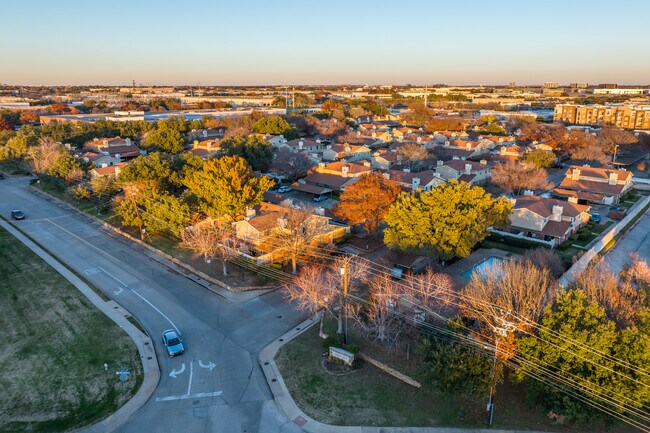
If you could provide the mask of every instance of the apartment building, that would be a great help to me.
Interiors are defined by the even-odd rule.
[[[554,115],[554,121],[562,121],[570,124],[589,125],[597,125],[610,124],[620,128],[631,129],[650,129],[650,105],[634,105],[630,104],[622,105],[589,105],[559,104],[555,106]]]

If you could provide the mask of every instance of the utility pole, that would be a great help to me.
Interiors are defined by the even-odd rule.
[[[488,415],[488,425],[492,426],[494,410],[494,400],[496,388],[496,371],[498,356],[498,348],[500,337],[506,338],[508,331],[514,330],[514,325],[503,318],[501,318],[502,323],[500,327],[492,327],[495,335],[494,356],[491,385],[489,400],[487,407]]]
[[[348,300],[349,266],[348,259],[344,259],[343,265],[340,269],[342,278],[343,296],[343,304],[344,324],[344,328],[343,341],[344,345],[348,345]]]
[[[424,104],[425,108],[428,108],[428,89],[426,84],[425,87],[425,100]]]
[[[619,149],[619,145],[616,145],[614,151],[612,163],[613,165],[616,161],[617,153],[618,147]]]
[[[292,111],[295,111],[295,87],[293,87],[292,90]]]

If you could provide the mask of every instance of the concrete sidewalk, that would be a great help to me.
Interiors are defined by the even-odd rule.
[[[83,281],[61,263],[24,235],[11,224],[0,219],[0,225],[41,258],[71,283],[89,300],[101,311],[126,332],[136,345],[142,362],[144,375],[141,387],[133,397],[114,413],[101,421],[80,431],[86,433],[106,433],[115,430],[137,411],[151,396],[158,384],[160,377],[160,372],[153,344],[150,338],[144,334],[130,322],[126,318],[132,315],[114,301],[105,301]]]
[[[337,426],[325,424],[317,421],[307,415],[297,406],[285,384],[274,359],[280,348],[319,322],[321,312],[304,321],[274,341],[262,350],[259,355],[259,362],[270,388],[279,407],[289,420],[309,433],[550,433],[543,432],[491,429],[471,429],[427,427],[379,427],[357,426]]]

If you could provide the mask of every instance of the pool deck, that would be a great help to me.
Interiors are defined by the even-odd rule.
[[[470,270],[477,264],[484,261],[490,257],[497,257],[504,259],[516,256],[516,254],[496,249],[480,249],[469,256],[451,265],[442,271],[449,274],[456,284],[456,288],[460,288],[466,285],[470,281],[462,274]]]

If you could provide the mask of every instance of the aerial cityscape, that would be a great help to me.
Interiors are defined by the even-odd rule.
[[[319,4],[294,0],[89,2],[31,0],[4,4],[0,30],[0,261],[0,386],[0,432],[167,433],[400,433],[595,433],[650,432],[650,61],[644,50],[650,40],[650,27],[640,21],[650,13],[650,4],[639,0],[525,2],[333,0]]]

